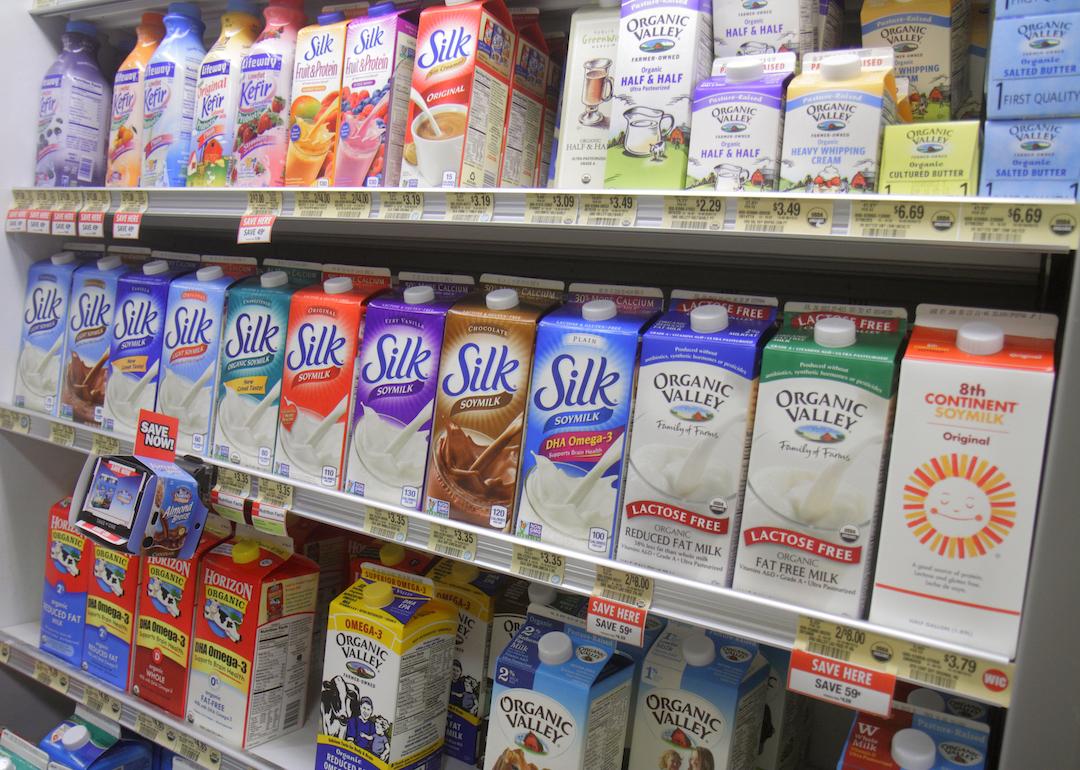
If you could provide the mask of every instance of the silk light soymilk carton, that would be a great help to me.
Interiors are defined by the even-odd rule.
[[[15,406],[56,416],[63,367],[65,334],[74,272],[80,266],[73,251],[64,251],[32,264],[28,271],[26,294],[23,308],[19,358],[16,370],[13,400]]]
[[[123,691],[127,691],[133,658],[133,647],[136,627],[135,615],[139,600],[141,557],[124,550],[115,549],[88,541],[91,548],[92,572],[88,579],[86,603],[86,628],[84,633],[81,666],[83,670]]]
[[[201,455],[210,455],[213,424],[213,408],[218,385],[220,343],[223,335],[225,292],[234,279],[225,275],[219,266],[210,265],[174,280],[170,285],[161,358],[162,362],[157,401],[157,411],[177,418],[179,422],[179,435],[176,448],[177,454],[193,453]]]
[[[298,729],[304,722],[312,630],[318,583],[318,566],[277,543],[235,537],[218,544],[202,559],[197,600],[186,721],[223,739],[228,745],[248,749]]]
[[[1054,345],[1057,320],[1054,315],[920,305],[916,314],[916,325],[902,365],[896,431],[893,439],[871,613],[873,622],[953,643],[971,646],[1011,658],[1015,655],[1054,379]]]
[[[539,24],[539,11],[535,8],[520,8],[511,12],[515,27],[516,39],[510,83],[510,100],[506,117],[498,180],[499,187],[534,187],[538,185],[542,147],[542,139],[547,98],[547,78],[550,62],[547,44]]]
[[[980,121],[951,121],[951,122],[894,125],[885,127],[879,183],[879,190],[886,194],[931,195],[977,195],[978,186]]]
[[[989,727],[982,725],[894,702],[889,718],[857,711],[837,765],[837,770],[908,770],[912,768],[925,768],[929,770],[985,770],[989,752]]]
[[[979,187],[980,194],[993,197],[1046,197],[1075,199],[1080,188],[1080,155],[1073,150],[1080,145],[1080,119],[1072,118],[1025,120],[987,120],[984,129],[984,145]]]
[[[409,105],[400,184],[405,187],[493,187],[497,186],[510,94],[510,82],[516,39],[510,14],[502,0],[448,0],[444,6],[432,6],[421,11],[416,58],[411,87],[426,107],[422,109],[412,100]]]
[[[815,0],[784,0],[780,2],[770,2],[759,0],[712,0],[712,43],[716,58],[789,52],[799,55],[816,50],[824,50],[816,45],[822,4]]]
[[[994,19],[987,73],[986,110],[988,119],[1045,118],[1080,116],[1080,8],[1063,8],[1060,12]]]
[[[39,647],[73,666],[81,665],[88,585],[93,569],[93,546],[87,539],[69,520],[71,498],[67,497],[52,505],[48,518],[48,555],[46,560]]]
[[[711,0],[622,0],[612,113],[605,167],[604,187],[627,189],[684,189],[691,130],[691,106],[694,87],[708,73],[712,58]]]
[[[718,586],[730,585],[738,515],[741,505],[756,404],[761,351],[775,324],[777,301],[773,298],[730,295],[712,295],[677,291],[672,294],[673,307],[645,331],[637,372],[637,386],[616,556],[617,560]]]
[[[717,60],[714,64],[714,75],[699,82],[694,91],[692,130],[686,181],[687,189],[702,187],[718,191],[775,190],[779,184],[779,171],[783,130],[785,89],[795,70],[796,61],[793,52],[767,56],[747,56]]]
[[[884,463],[888,455],[898,352],[908,326],[904,309],[788,302],[785,307],[783,327],[764,348],[733,585],[735,589],[849,617],[862,617],[865,610],[878,523]]]
[[[512,770],[535,767],[563,770],[617,770],[621,767],[633,669],[628,657],[616,654],[613,642],[557,620],[530,614],[514,639],[498,658],[484,765],[484,770]]]

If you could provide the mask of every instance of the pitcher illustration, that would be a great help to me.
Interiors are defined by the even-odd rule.
[[[750,173],[746,168],[733,164],[722,163],[713,167],[716,180],[716,190],[742,190],[747,182],[750,178]]]
[[[642,106],[635,106],[623,112],[627,124],[623,144],[625,153],[632,156],[659,159],[665,158],[664,144],[674,126],[674,117],[658,109]]]
[[[613,92],[613,78],[609,75],[613,62],[609,59],[600,58],[587,61],[583,65],[586,72],[583,85],[582,102],[587,110],[579,116],[579,123],[584,126],[597,126],[607,123],[607,117],[599,109],[601,105],[611,100]]]

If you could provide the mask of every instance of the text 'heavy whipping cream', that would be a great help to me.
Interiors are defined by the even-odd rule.
[[[766,345],[762,360],[753,442],[750,456],[733,588],[851,617],[860,617],[864,611],[877,528],[882,476],[891,423],[897,353],[907,327],[906,311],[896,308],[787,303],[782,330]]]
[[[64,356],[64,347],[69,301],[71,294],[73,273],[79,266],[74,252],[61,252],[48,259],[36,262],[29,267],[26,293],[23,308],[19,358],[17,363],[13,396],[14,405],[56,416]]]

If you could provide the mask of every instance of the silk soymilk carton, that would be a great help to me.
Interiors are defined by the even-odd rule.
[[[901,368],[900,390],[882,523],[882,543],[877,562],[871,618],[880,624],[1010,657],[1015,655],[1054,379],[1054,342],[1057,320],[1053,315],[922,305],[917,309],[915,329]]]
[[[53,505],[49,513],[48,538],[48,554],[45,566],[45,578],[40,631],[40,648],[74,666],[81,664],[88,584],[92,571],[92,545],[82,533],[69,522],[70,497],[66,497]]]
[[[23,308],[19,358],[17,363],[13,399],[14,405],[56,416],[64,359],[64,347],[73,275],[79,264],[73,252],[64,251],[32,264],[28,271],[26,294]]]
[[[712,0],[712,42],[716,58],[789,52],[800,55],[815,50],[823,50],[816,44],[822,4],[815,0],[788,0],[784,2],[763,2],[759,0]]]
[[[539,12],[534,8],[514,9],[512,16],[516,32],[516,41],[510,85],[510,100],[506,118],[498,181],[500,187],[538,187],[547,94],[547,81],[550,59],[545,39],[539,24]]]
[[[1080,144],[1080,119],[1072,118],[1022,120],[987,120],[984,129],[984,145],[979,187],[980,194],[995,197],[1046,197],[1075,199],[1080,188],[1080,155],[1072,150]]]
[[[673,309],[661,316],[644,334],[637,372],[637,387],[618,539],[617,559],[623,563],[650,568],[713,585],[730,585],[739,509],[741,505],[756,404],[761,351],[776,321],[775,298],[673,292]]]
[[[684,189],[691,131],[691,101],[695,85],[708,73],[712,57],[711,0],[622,0],[612,113],[605,167],[605,187],[627,189]]]
[[[1080,9],[1072,8],[1055,13],[994,19],[987,73],[987,118],[994,119],[1073,117],[1080,115]]]
[[[898,352],[908,326],[904,309],[788,302],[785,307],[783,327],[764,348],[747,478],[733,584],[735,589],[849,617],[861,617],[865,609],[878,523],[884,463],[888,455]]]
[[[115,549],[88,541],[92,552],[92,573],[88,579],[86,602],[86,628],[84,633],[81,666],[83,670],[123,691],[127,691],[133,658],[133,646],[136,627],[135,616],[139,598],[141,557],[124,550]]]

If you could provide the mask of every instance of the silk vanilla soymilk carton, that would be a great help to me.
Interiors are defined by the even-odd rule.
[[[712,0],[712,28],[713,48],[716,58],[789,52],[800,55],[815,50],[822,5],[818,0],[783,0],[771,2],[767,0]]]
[[[60,387],[60,377],[63,369],[65,333],[73,274],[79,264],[73,251],[64,251],[33,264],[29,267],[25,302],[23,308],[19,358],[17,363],[13,399],[14,405],[56,416]]]
[[[617,561],[720,586],[730,585],[736,532],[754,420],[761,352],[775,323],[777,302],[774,298],[672,292],[673,307],[644,332],[637,373],[637,387],[618,540]]]
[[[1057,320],[1054,315],[922,305],[917,309],[915,327],[902,365],[897,410],[897,428],[893,440],[870,618],[883,625],[1004,656],[1015,656],[1054,379],[1054,345]]]
[[[891,426],[898,351],[908,326],[904,309],[788,302],[785,307],[783,327],[764,348],[757,404],[733,584],[735,589],[849,617],[861,617],[865,609],[877,528],[881,488]]]

